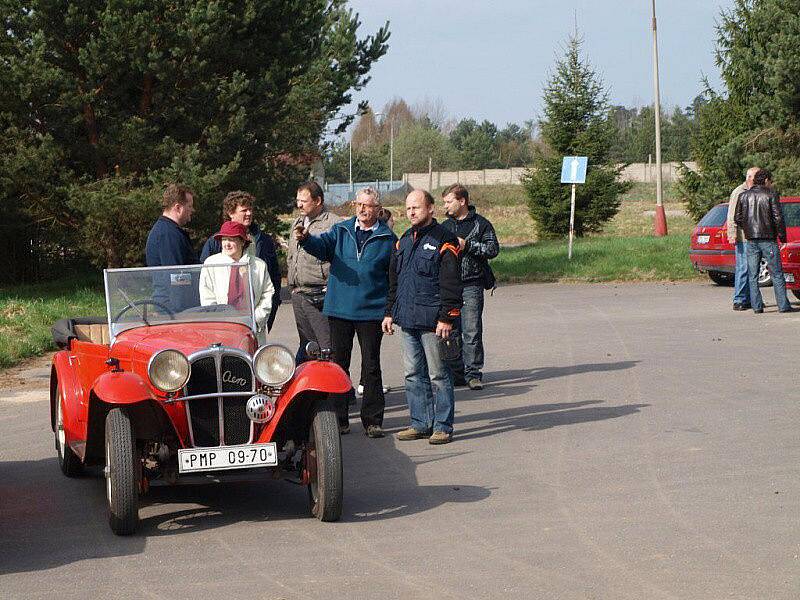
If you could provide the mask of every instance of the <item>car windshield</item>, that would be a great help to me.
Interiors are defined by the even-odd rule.
[[[237,322],[254,329],[253,301],[249,269],[247,263],[232,263],[217,265],[201,265],[115,269],[105,269],[105,284],[108,319],[111,336],[115,337],[125,330],[139,327],[178,322]]]
[[[728,204],[722,204],[714,207],[702,218],[698,224],[698,226],[705,227],[716,227],[724,225],[726,223]]]

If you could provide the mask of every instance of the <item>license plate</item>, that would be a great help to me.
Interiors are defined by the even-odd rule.
[[[697,238],[697,242],[701,244],[705,244],[708,243],[710,239],[710,235],[698,235]]]
[[[794,274],[788,273],[784,273],[785,281],[789,283],[793,283],[795,282],[795,278]]]
[[[277,453],[275,443],[265,443],[261,444],[254,444],[205,448],[178,449],[179,473],[203,471],[213,471],[272,466],[277,465]]]

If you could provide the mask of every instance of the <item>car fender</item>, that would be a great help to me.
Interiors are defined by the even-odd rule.
[[[72,362],[73,358],[68,351],[64,350],[55,353],[51,365],[50,388],[50,413],[51,429],[55,431],[56,402],[60,400],[63,402],[63,415],[66,440],[68,444],[85,438],[80,421],[81,411],[85,409],[84,390]],[[61,397],[57,397],[57,389],[59,389]]]
[[[150,388],[142,378],[135,373],[126,371],[110,371],[99,376],[95,381],[92,387],[92,394],[102,401],[111,404],[121,405],[138,403],[144,400],[156,400]]]
[[[258,442],[267,442],[271,441],[275,430],[288,409],[301,398],[313,397],[319,394],[342,394],[351,390],[353,386],[350,379],[343,369],[333,362],[321,361],[308,361],[298,366],[292,381],[286,386],[278,398],[276,404],[276,413],[260,433]]]
[[[178,438],[182,437],[176,428],[174,415],[170,413],[154,394],[143,378],[135,373],[126,371],[110,371],[99,376],[92,387],[89,398],[89,403],[86,446],[86,462],[101,463],[104,456],[104,444],[105,420],[108,413],[113,408],[124,407],[131,418],[137,438],[152,439],[159,437],[166,428],[171,428]],[[177,407],[171,407],[175,410],[183,411]]]

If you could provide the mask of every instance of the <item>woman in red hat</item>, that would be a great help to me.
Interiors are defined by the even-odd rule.
[[[237,268],[223,268],[219,267],[203,269],[200,278],[200,299],[203,306],[227,304],[235,308],[246,309],[249,305],[249,296],[251,284],[255,303],[255,318],[258,329],[258,340],[260,345],[266,342],[266,321],[270,312],[274,287],[268,275],[266,262],[244,251],[250,243],[247,229],[243,224],[227,220],[213,237],[221,243],[222,252],[208,256],[203,265],[223,265],[235,263],[243,263],[248,265],[249,269],[241,266]]]

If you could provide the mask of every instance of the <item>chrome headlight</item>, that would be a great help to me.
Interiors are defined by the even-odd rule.
[[[191,372],[190,364],[186,356],[177,350],[167,349],[158,352],[152,356],[148,365],[148,375],[153,386],[162,391],[169,393],[178,391],[186,384],[190,376]]]
[[[254,371],[257,379],[264,385],[271,387],[280,387],[290,380],[294,373],[295,369],[295,363],[294,356],[285,346],[274,344],[262,346],[256,353],[253,360]]]

